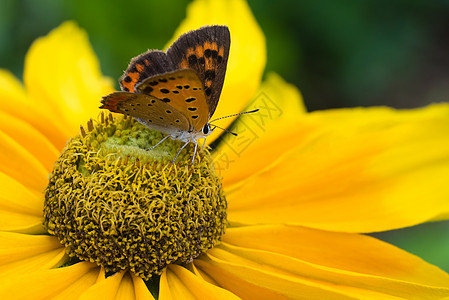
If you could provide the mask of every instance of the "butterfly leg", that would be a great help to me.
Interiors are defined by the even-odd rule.
[[[198,144],[196,140],[194,139],[192,139],[192,143],[193,141],[195,145],[194,153],[192,159],[192,165],[194,165],[194,160],[196,155]]]
[[[169,137],[171,136],[169,135],[166,136],[162,139],[155,145],[148,149],[146,150],[149,151],[153,149],[163,142],[164,141]]]
[[[179,155],[181,151],[185,148],[190,141],[189,141],[185,142],[185,143],[178,152],[173,160],[173,165],[175,162],[175,161]]]
[[[204,137],[204,140],[201,151],[203,151],[205,146],[206,141],[206,137]]]

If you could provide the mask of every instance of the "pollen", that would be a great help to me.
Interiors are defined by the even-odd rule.
[[[147,151],[163,137],[161,133],[147,128],[130,117],[102,116],[97,122],[89,121],[86,129],[82,127],[80,135],[71,139],[56,162],[45,191],[44,224],[49,233],[57,237],[65,247],[68,255],[86,261],[93,262],[104,268],[107,274],[111,275],[121,270],[129,270],[146,280],[155,275],[159,275],[168,264],[187,264],[201,254],[218,244],[227,227],[226,212],[227,205],[220,178],[216,173],[207,148],[195,157],[195,164],[190,163],[193,152],[193,145],[189,145],[181,153],[174,165],[171,161],[181,146],[181,142],[168,139],[152,150]]]

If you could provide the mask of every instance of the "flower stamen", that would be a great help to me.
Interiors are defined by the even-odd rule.
[[[189,164],[194,145],[189,145],[181,154],[175,165],[170,162],[179,147],[180,141],[172,140],[151,151],[145,151],[162,138],[161,133],[147,128],[130,118],[115,118],[101,114],[99,123],[89,119],[86,130],[80,126],[80,135],[70,140],[56,163],[46,190],[44,213],[44,225],[51,234],[56,236],[66,248],[69,255],[84,260],[94,262],[103,267],[108,275],[126,268],[145,279],[161,272],[169,263],[187,263],[218,243],[226,228],[226,202],[219,177],[215,172],[209,152],[205,150],[195,158],[195,165]]]

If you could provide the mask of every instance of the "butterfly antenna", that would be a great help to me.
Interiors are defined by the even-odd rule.
[[[237,116],[249,113],[253,113],[259,111],[259,109],[255,109],[255,110],[243,112],[239,113],[226,116],[215,119],[209,122],[210,123],[214,122],[221,119]],[[217,127],[219,128],[221,128],[215,125],[212,125]]]
[[[218,128],[235,136],[238,136],[237,133],[232,132],[224,128],[220,127],[216,125],[210,124],[215,127],[212,129]]]

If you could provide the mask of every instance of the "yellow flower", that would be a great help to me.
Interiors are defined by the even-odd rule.
[[[264,38],[245,1],[198,1],[189,6],[187,17],[176,34],[207,24],[225,24],[230,27],[232,44],[229,66],[222,96],[215,115],[220,116],[240,111],[245,106],[261,108],[260,114],[242,118],[233,129],[240,133],[239,137],[228,136],[218,143],[213,152],[215,168],[224,177],[222,182],[228,204],[228,226],[221,243],[186,265],[170,264],[159,278],[145,282],[131,272],[122,271],[106,278],[104,269],[91,262],[69,260],[57,237],[49,236],[42,225],[43,217],[44,190],[54,163],[67,140],[77,134],[79,125],[98,113],[99,99],[113,90],[111,81],[100,74],[98,63],[84,33],[71,22],[66,23],[33,44],[26,58],[24,86],[7,71],[0,71],[0,100],[2,104],[0,115],[0,183],[2,192],[0,198],[0,299],[96,298],[153,299],[151,291],[161,299],[231,299],[235,298],[270,299],[298,298],[313,299],[435,299],[449,297],[449,275],[415,256],[378,240],[361,234],[410,226],[424,222],[447,218],[449,211],[449,191],[446,186],[449,175],[449,104],[437,104],[421,109],[400,111],[387,108],[354,108],[306,113],[298,91],[275,74],[269,74],[263,84],[259,86],[265,62]]]

